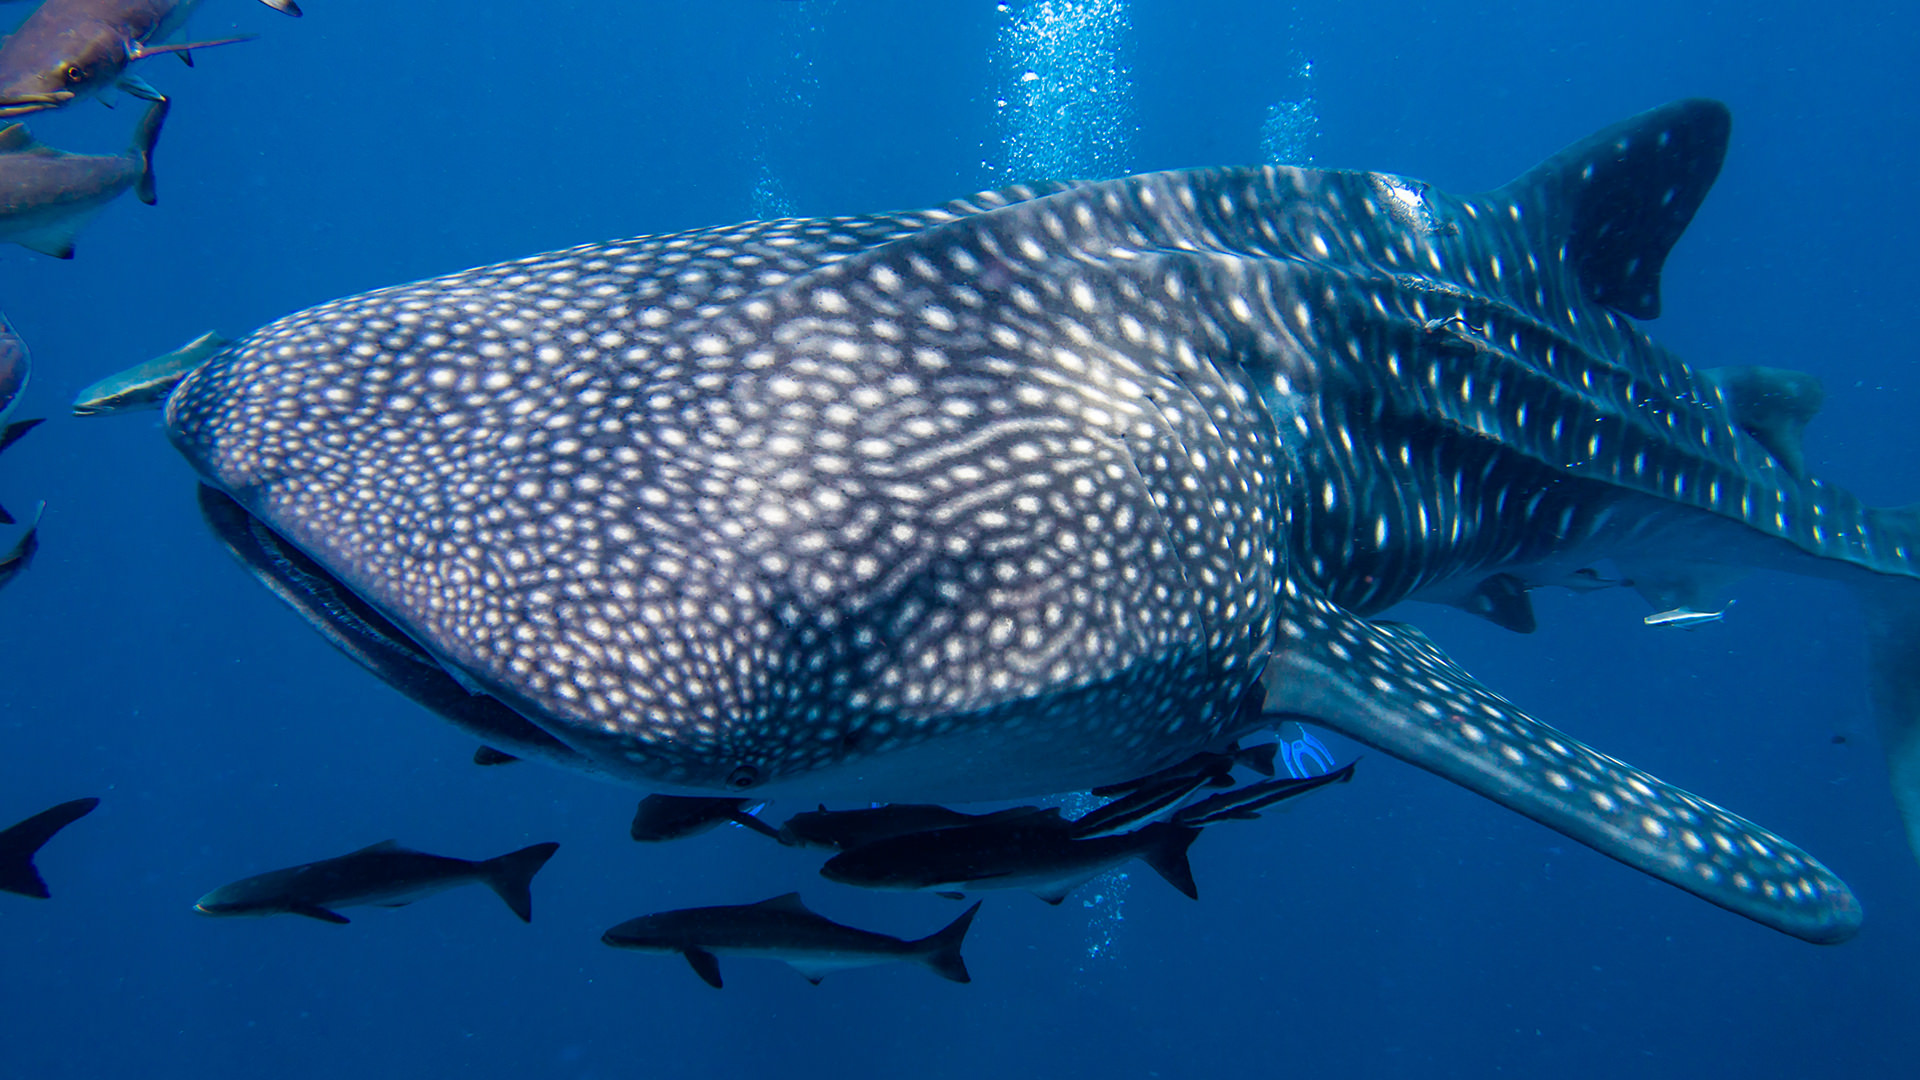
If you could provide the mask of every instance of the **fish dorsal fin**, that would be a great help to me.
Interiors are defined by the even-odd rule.
[[[0,154],[30,152],[44,148],[23,123],[15,123],[0,129]]]
[[[800,914],[811,915],[815,914],[804,903],[799,892],[792,892],[756,903],[752,906],[762,910],[783,912],[791,914]]]
[[[1807,423],[1817,414],[1824,402],[1824,390],[1817,376],[1787,369],[1752,366],[1733,366],[1708,369],[1701,373],[1719,392],[1736,425],[1767,450],[1785,470],[1798,479],[1806,478],[1802,434]]]
[[[365,854],[395,852],[403,850],[396,839],[388,839],[365,847],[352,853],[356,855]]]
[[[1509,202],[1524,224],[1553,249],[1565,244],[1565,261],[1587,299],[1637,318],[1651,319],[1660,315],[1660,273],[1668,253],[1692,219],[1718,175],[1728,143],[1732,118],[1725,105],[1708,99],[1682,99],[1632,117],[1565,148],[1495,193]]]

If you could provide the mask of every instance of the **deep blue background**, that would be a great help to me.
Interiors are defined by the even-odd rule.
[[[1866,931],[1840,948],[1809,947],[1722,912],[1419,771],[1370,754],[1356,784],[1198,844],[1199,905],[1137,871],[1111,959],[1087,960],[1087,912],[1014,895],[992,897],[969,939],[970,987],[900,965],[836,975],[817,990],[779,966],[733,960],[724,993],[707,989],[680,962],[606,950],[598,932],[644,910],[751,900],[798,887],[825,914],[901,934],[927,933],[956,910],[938,898],[864,894],[819,881],[811,860],[737,831],[644,850],[624,837],[634,793],[538,766],[474,769],[470,743],[353,668],[233,566],[197,522],[189,472],[146,415],[47,424],[0,461],[0,498],[17,512],[49,501],[39,561],[0,597],[0,825],[79,794],[106,800],[42,854],[51,902],[0,895],[0,1076],[510,1076],[1203,1075],[1910,1076],[1920,1058],[1920,870],[1904,849],[1866,707],[1860,632],[1847,598],[1818,583],[1756,576],[1727,623],[1692,635],[1648,632],[1632,595],[1541,596],[1541,632],[1518,638],[1437,608],[1407,611],[1470,669],[1553,724],[1787,834],[1849,878],[1868,908]],[[230,333],[346,293],[576,243],[741,219],[762,153],[802,214],[926,206],[982,186],[993,151],[995,5],[985,2],[702,0],[696,3],[311,0],[298,22],[244,0],[207,0],[194,36],[260,31],[260,41],[144,66],[177,100],[159,155],[160,205],[116,204],[83,235],[75,262],[0,249],[0,300],[39,363],[25,411],[60,415],[77,387],[215,327]],[[1735,109],[1735,142],[1720,184],[1670,262],[1660,337],[1697,362],[1797,366],[1823,375],[1831,398],[1808,443],[1815,470],[1879,503],[1920,498],[1915,442],[1916,69],[1911,5],[1786,3],[1366,3],[1299,11],[1262,0],[1135,0],[1136,170],[1254,160],[1265,107],[1293,91],[1290,53],[1313,60],[1320,164],[1401,171],[1459,191],[1496,185],[1588,130],[1678,95],[1716,95]],[[463,889],[397,912],[358,908],[345,929],[294,918],[232,923],[195,917],[189,904],[213,884],[387,838],[474,858],[553,838],[564,847],[535,883],[537,921],[523,927],[483,890]],[[134,117],[126,103],[34,120],[42,139],[71,150],[117,149]]]

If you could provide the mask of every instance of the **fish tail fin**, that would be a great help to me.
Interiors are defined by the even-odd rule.
[[[60,830],[93,810],[100,801],[97,797],[87,797],[55,806],[0,832],[0,890],[26,896],[45,899],[51,894],[33,861],[38,851]]]
[[[142,203],[149,205],[155,204],[157,197],[153,167],[153,156],[161,130],[170,107],[170,102],[164,98],[151,104],[137,126],[133,138],[131,150],[138,156],[142,171],[136,185],[136,194]]]
[[[1153,832],[1152,836],[1142,836],[1149,842],[1138,857],[1170,884],[1191,899],[1198,900],[1197,885],[1193,877],[1187,851],[1200,833],[1200,829],[1167,823],[1156,823],[1142,830],[1143,834]]]
[[[970,983],[971,978],[961,953],[964,939],[982,903],[977,902],[945,928],[911,944],[921,950],[919,957],[922,963],[944,978],[957,983]]]
[[[557,850],[559,843],[546,841],[487,861],[483,866],[486,882],[522,921],[531,922],[531,880]]]

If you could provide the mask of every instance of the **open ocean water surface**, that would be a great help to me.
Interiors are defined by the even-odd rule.
[[[774,963],[726,960],[727,989],[708,989],[678,960],[608,950],[599,932],[634,914],[800,891],[831,918],[912,937],[958,912],[938,897],[862,893],[815,877],[816,859],[735,829],[665,846],[635,846],[624,833],[637,793],[538,765],[476,769],[470,741],[361,672],[244,575],[198,522],[192,476],[149,413],[80,422],[63,415],[77,388],[215,327],[230,335],[337,296],[584,242],[788,213],[819,215],[923,207],[1050,168],[1088,175],[1287,158],[1413,175],[1455,192],[1494,187],[1591,130],[1678,96],[1711,95],[1733,106],[1736,133],[1721,180],[1669,264],[1657,337],[1695,363],[1800,367],[1824,378],[1829,402],[1807,437],[1811,470],[1882,505],[1920,499],[1920,370],[1915,361],[1920,8],[1892,3],[1286,3],[1162,0],[580,2],[310,0],[298,21],[246,0],[207,0],[189,35],[259,32],[259,40],[141,66],[176,102],[158,152],[159,206],[122,199],[82,234],[74,262],[0,248],[0,300],[38,364],[22,414],[55,416],[0,460],[0,499],[18,514],[48,502],[38,561],[0,597],[0,825],[83,794],[105,800],[41,853],[51,901],[0,895],[0,1077],[912,1077],[1381,1076],[1913,1076],[1920,1063],[1920,872],[1901,838],[1867,704],[1859,622],[1836,587],[1766,574],[1741,584],[1734,616],[1695,634],[1650,632],[1631,593],[1539,593],[1541,631],[1519,638],[1445,608],[1403,609],[1479,678],[1553,725],[1783,833],[1848,879],[1868,911],[1865,932],[1841,947],[1811,947],[1714,908],[1426,773],[1370,752],[1355,781],[1279,815],[1210,832],[1193,850],[1203,900],[1191,903],[1138,865],[1053,909],[1023,894],[991,895],[966,944],[971,986],[903,964],[837,974],[816,989]],[[387,839],[474,859],[549,839],[563,847],[534,883],[535,922],[522,926],[485,889],[461,888],[398,911],[353,908],[348,928],[296,918],[211,921],[190,906],[215,884]],[[138,103],[30,118],[44,142],[94,153],[123,147]]]

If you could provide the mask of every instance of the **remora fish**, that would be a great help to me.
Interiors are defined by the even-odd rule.
[[[1081,838],[1127,830],[1155,817],[1184,800],[1211,779],[1207,774],[1201,773],[1172,779],[1135,789],[1110,802],[1085,813],[1069,822],[1069,834]]]
[[[151,205],[157,200],[151,156],[169,107],[164,101],[151,104],[138,124],[129,151],[117,156],[75,155],[52,149],[37,142],[21,123],[0,129],[0,239],[58,258],[72,258],[76,233],[98,212],[132,186],[141,202]]]
[[[760,800],[719,797],[691,797],[652,795],[640,800],[630,827],[631,839],[641,842],[664,842],[698,835],[730,822],[777,840],[782,840],[781,833],[746,810],[747,806]]]
[[[11,117],[62,107],[116,86],[138,97],[158,102],[166,99],[127,67],[157,54],[176,53],[191,66],[191,50],[246,41],[249,36],[163,45],[186,22],[201,0],[46,0],[0,43],[0,117]],[[302,13],[294,0],[261,0],[270,7],[296,17]]]
[[[1644,617],[1643,622],[1647,626],[1692,630],[1709,623],[1723,621],[1733,602],[1729,602],[1728,606],[1712,611],[1698,611],[1683,607],[1659,612]]]
[[[1119,795],[1149,787],[1155,787],[1173,781],[1196,777],[1209,786],[1231,786],[1234,767],[1245,767],[1266,776],[1272,776],[1278,747],[1277,743],[1264,743],[1248,747],[1236,747],[1225,753],[1203,751],[1150,775],[1116,784],[1104,785],[1091,790],[1091,794],[1104,797]]]
[[[87,797],[59,804],[0,831],[0,890],[36,898],[48,898],[50,894],[33,861],[35,855],[60,830],[92,811],[101,801],[95,797]]]
[[[1322,775],[1299,779],[1288,777],[1256,782],[1231,791],[1222,793],[1180,809],[1169,819],[1175,824],[1197,828],[1227,820],[1251,820],[1259,816],[1259,811],[1283,801],[1301,796],[1323,787],[1350,781],[1355,768],[1354,762],[1339,769]]]
[[[1138,857],[1184,895],[1199,899],[1186,852],[1201,830],[1158,822],[1129,833],[1078,839],[1056,825],[1036,826],[1017,823],[975,825],[889,838],[829,858],[820,873],[830,881],[869,888],[905,890],[1024,889],[1057,906],[1075,889],[1107,870]]]
[[[950,982],[971,982],[960,951],[966,934],[981,904],[975,904],[941,931],[913,942],[838,924],[808,909],[796,892],[754,904],[677,910],[635,918],[606,931],[601,940],[607,945],[646,952],[681,954],[709,986],[722,988],[719,955],[779,960],[788,964],[816,986],[831,972],[904,960],[920,962]]]
[[[411,851],[390,840],[345,855],[249,877],[209,892],[195,904],[195,911],[212,916],[257,916],[291,913],[341,925],[351,921],[332,908],[357,905],[402,906],[429,895],[464,884],[481,883],[492,889],[523,922],[531,922],[530,881],[558,848],[558,843],[541,843],[489,860],[476,862]]]
[[[90,384],[78,393],[72,406],[74,416],[93,416],[160,408],[167,396],[181,379],[231,342],[215,332],[208,332],[175,350]]]
[[[1811,942],[1849,939],[1862,915],[1845,883],[1779,836],[1583,745],[1478,684],[1414,629],[1369,618],[1407,598],[1459,599],[1496,574],[1546,584],[1611,557],[1661,609],[1684,605],[1733,563],[1825,574],[1861,585],[1897,795],[1920,827],[1920,512],[1874,510],[1794,469],[1792,412],[1751,409],[1740,380],[1692,369],[1647,337],[1663,262],[1718,174],[1731,127],[1724,105],[1687,99],[1632,118],[1565,149],[1502,189],[1463,198],[1392,175],[1276,167],[1188,171],[996,192],[925,213],[765,222],[587,246],[336,301],[281,319],[211,357],[168,397],[167,433],[201,476],[383,614],[459,679],[501,700],[593,764],[652,789],[934,803],[1023,797],[1123,782],[1257,729],[1239,703],[1261,681],[1267,706],[1415,763],[1709,901]]]
[[[862,809],[831,811],[822,806],[819,810],[792,815],[780,828],[779,832],[784,843],[848,850],[893,837],[987,823],[1002,823],[1016,819],[1044,818],[1059,827],[1066,826],[1055,809],[1025,806],[978,815],[968,814],[937,805],[915,804],[890,804],[884,806]]]

